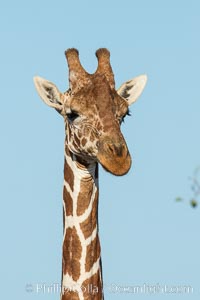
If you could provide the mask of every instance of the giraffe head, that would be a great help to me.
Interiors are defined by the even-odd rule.
[[[110,63],[110,52],[105,48],[97,50],[96,54],[98,61],[98,66],[96,72],[92,74],[87,73],[82,66],[79,59],[79,55],[77,49],[68,49],[65,53],[68,62],[69,72],[69,89],[62,94],[54,84],[40,77],[35,77],[34,80],[36,88],[40,96],[47,105],[56,109],[64,118],[66,130],[66,140],[69,150],[84,162],[89,163],[95,161],[99,162],[106,170],[115,175],[123,175],[127,173],[131,165],[131,158],[124,138],[120,129],[121,122],[128,113],[130,105],[135,102],[140,95],[144,88],[147,80],[146,75],[142,75],[126,82],[116,91],[114,77]]]

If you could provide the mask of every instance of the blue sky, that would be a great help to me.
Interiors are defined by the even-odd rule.
[[[105,298],[110,300],[121,299],[199,299],[200,289],[200,266],[199,255],[200,251],[199,230],[200,226],[199,211],[190,208],[188,202],[192,195],[188,178],[200,163],[200,142],[199,138],[200,117],[200,92],[199,88],[200,50],[199,30],[200,26],[200,1],[160,1],[156,0],[92,1],[18,1],[5,1],[0,6],[0,22],[1,44],[0,52],[1,102],[1,170],[0,174],[1,186],[1,299],[60,299],[58,294],[47,294],[26,291],[25,286],[31,283],[35,289],[36,283],[49,285],[60,282],[61,271],[62,215],[62,200],[64,127],[62,118],[54,111],[41,102],[34,87],[32,79],[34,75],[40,75],[55,83],[62,92],[68,88],[68,72],[63,50],[73,46],[79,49],[82,63],[89,73],[95,70],[97,63],[94,53],[100,47],[107,47],[111,53],[111,60],[117,86],[130,78],[144,73],[148,74],[148,83],[143,94],[135,105],[131,107],[132,116],[127,118],[122,126],[133,160],[133,167],[127,176],[119,178],[114,177],[100,169],[100,209],[99,213],[105,287]],[[152,294],[114,293],[109,290],[109,286],[144,286],[158,285],[178,286],[187,285],[193,287],[193,294]],[[187,201],[180,203],[174,202],[175,196],[183,196]]]

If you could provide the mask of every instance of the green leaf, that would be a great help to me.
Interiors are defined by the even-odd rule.
[[[179,197],[178,197],[174,200],[177,202],[182,202],[183,200],[183,198]]]
[[[195,199],[191,199],[193,200],[190,200],[190,204],[193,208],[197,207],[198,203]]]

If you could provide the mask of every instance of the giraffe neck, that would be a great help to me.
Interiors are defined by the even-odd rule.
[[[100,245],[98,233],[98,163],[92,163],[86,166],[85,164],[78,162],[75,156],[69,151],[68,146],[65,146],[64,182],[63,195],[64,232],[63,241],[62,274],[62,291],[61,300],[85,300],[103,300],[102,289],[102,280],[100,254]]]

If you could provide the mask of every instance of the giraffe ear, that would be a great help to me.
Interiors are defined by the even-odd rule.
[[[40,77],[36,76],[35,78],[34,76],[34,83],[37,91],[42,100],[49,106],[54,108],[61,111],[63,103],[61,96],[61,94],[56,86],[52,83]]]
[[[129,105],[130,105],[136,101],[138,99],[142,92],[146,84],[147,80],[147,76],[145,75],[141,75],[139,76],[134,78],[128,81],[121,85],[121,86],[117,91],[117,92],[119,95],[127,100]]]

